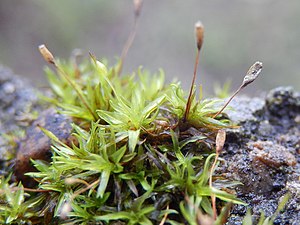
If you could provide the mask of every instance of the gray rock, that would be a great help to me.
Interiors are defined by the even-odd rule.
[[[230,179],[239,181],[245,184],[240,186],[236,189],[238,196],[246,202],[252,209],[256,223],[260,216],[260,211],[264,211],[266,216],[271,216],[275,211],[281,197],[288,191],[292,194],[292,197],[286,206],[286,209],[275,219],[274,224],[300,224],[300,209],[298,206],[300,202],[299,190],[300,160],[300,126],[298,121],[300,114],[300,96],[299,92],[295,92],[291,87],[279,87],[269,92],[266,99],[242,98],[236,98],[233,105],[235,112],[228,112],[229,118],[239,125],[239,129],[231,129],[227,131],[227,141],[223,156],[225,164],[219,170]],[[228,224],[241,224],[242,218],[245,214],[247,210],[242,210],[241,206],[235,206],[230,216]]]
[[[256,98],[251,98],[244,96],[240,97],[237,97],[232,100],[229,106],[233,109],[231,110],[227,110],[226,112],[228,116],[233,123],[240,124],[243,122],[248,121],[257,121],[257,119],[256,115],[260,113],[264,110],[265,105],[265,101],[263,99],[255,97]]]
[[[32,87],[27,81],[23,79],[19,76],[15,75],[11,70],[0,65],[0,163],[8,159],[12,156],[12,141],[8,138],[11,133],[17,134],[21,135],[23,127],[24,129],[32,119],[32,112],[41,108],[41,107],[38,103],[37,90]]]

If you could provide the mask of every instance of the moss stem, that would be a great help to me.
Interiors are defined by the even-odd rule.
[[[185,114],[184,115],[183,122],[186,122],[188,118],[189,113],[191,108],[192,101],[192,97],[194,88],[195,80],[196,80],[197,68],[199,63],[200,53],[200,49],[198,48],[196,56],[196,58],[194,66],[194,72],[192,81],[189,94],[188,99],[186,106]]]
[[[221,114],[231,101],[240,91],[243,87],[243,85],[241,85],[235,92],[228,100],[224,106],[211,118],[215,118],[220,114]]]

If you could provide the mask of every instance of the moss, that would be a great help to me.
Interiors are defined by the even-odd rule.
[[[46,72],[55,96],[46,99],[58,107],[61,113],[71,116],[73,120],[74,135],[79,143],[69,146],[60,141],[49,131],[43,130],[53,141],[52,151],[53,155],[50,162],[38,160],[32,162],[38,171],[27,174],[39,181],[36,190],[42,192],[37,194],[22,189],[21,183],[8,185],[8,180],[1,180],[2,190],[11,190],[16,202],[10,205],[8,196],[1,194],[7,208],[1,214],[1,223],[26,221],[36,218],[44,219],[45,215],[53,215],[48,222],[57,220],[61,222],[86,223],[97,221],[104,224],[114,221],[124,221],[129,224],[147,224],[158,223],[164,218],[171,223],[190,221],[198,215],[189,207],[194,206],[209,214],[213,211],[210,202],[211,193],[223,201],[231,201],[242,204],[235,196],[208,185],[211,163],[214,149],[213,144],[217,130],[230,126],[229,121],[211,118],[218,110],[213,106],[217,101],[192,99],[192,107],[186,122],[182,122],[186,104],[185,94],[178,83],[164,84],[164,75],[162,71],[153,75],[146,71],[140,69],[131,75],[118,76],[115,72],[115,67],[108,68],[100,62],[92,60],[75,67],[70,63],[59,63],[58,75],[47,68]],[[33,202],[27,210],[19,210],[29,202]],[[72,84],[61,74],[62,70],[72,80]],[[11,215],[9,208],[16,213]],[[194,201],[191,205],[187,198]],[[87,105],[83,104],[82,99],[86,101]]]
[[[54,96],[43,98],[56,107],[59,112],[72,118],[73,135],[76,140],[68,145],[44,127],[37,125],[52,141],[52,157],[50,161],[44,161],[40,159],[31,160],[37,171],[24,174],[35,179],[38,184],[32,189],[23,187],[22,182],[12,182],[9,176],[0,180],[0,223],[89,224],[198,224],[202,221],[210,221],[210,224],[223,224],[226,220],[232,203],[246,205],[229,191],[236,183],[213,174],[218,162],[218,155],[222,151],[226,133],[219,130],[233,126],[222,114],[223,110],[238,92],[256,79],[262,67],[261,62],[256,62],[247,73],[242,84],[220,111],[219,100],[205,99],[197,99],[194,84],[203,36],[203,26],[197,30],[197,53],[193,80],[188,97],[179,83],[165,84],[163,70],[154,75],[140,68],[132,74],[122,74],[122,66],[126,55],[135,35],[136,23],[123,52],[120,61],[115,67],[99,61],[93,55],[81,64],[57,60],[44,45],[39,47],[44,59],[54,67],[54,71],[48,68],[46,72]],[[139,14],[140,7],[136,7],[135,12],[136,20]],[[221,133],[223,137],[217,137]]]

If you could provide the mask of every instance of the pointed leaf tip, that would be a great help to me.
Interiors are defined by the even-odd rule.
[[[102,74],[100,75],[107,75],[108,72],[106,66],[101,62],[97,60],[96,61],[97,68],[99,72],[100,73]]]

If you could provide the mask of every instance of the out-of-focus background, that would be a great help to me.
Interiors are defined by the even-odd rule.
[[[195,53],[194,24],[199,18],[205,26],[205,40],[201,55],[197,84],[202,83],[206,92],[211,94],[214,83],[223,83],[228,79],[232,79],[232,90],[238,86],[249,66],[257,60],[264,62],[264,69],[258,80],[247,89],[248,94],[253,95],[280,85],[292,85],[295,89],[300,90],[300,0],[294,0],[285,1],[279,0],[233,0],[229,1],[221,0],[208,1],[204,0],[144,0],[141,16],[140,24],[136,38],[125,62],[124,72],[131,72],[141,65],[153,72],[163,67],[168,81],[178,78],[187,89],[192,77]],[[45,43],[55,55],[61,58],[67,58],[74,48],[81,48],[87,57],[89,50],[99,58],[105,57],[113,64],[121,52],[133,23],[133,7],[132,0],[53,0],[49,1],[33,0],[22,1],[16,0],[0,0],[0,63],[13,69],[14,72],[30,79],[38,86],[46,85],[43,69],[45,63],[39,54],[38,49],[39,44]]]

